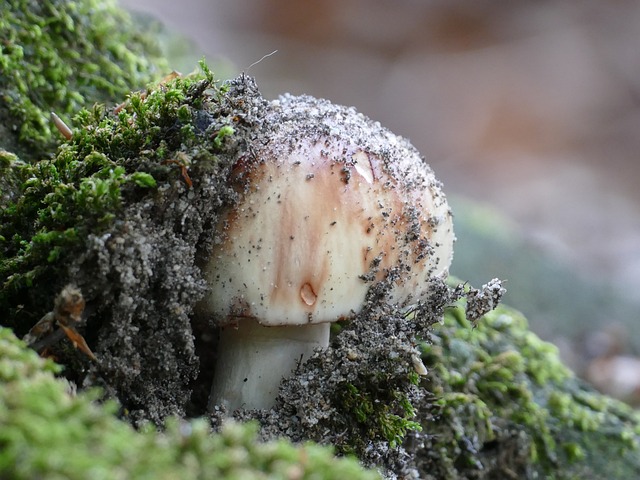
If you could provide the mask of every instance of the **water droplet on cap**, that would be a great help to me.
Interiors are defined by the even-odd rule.
[[[317,299],[317,296],[312,287],[309,283],[304,283],[300,290],[300,296],[304,303],[310,306],[314,305]]]

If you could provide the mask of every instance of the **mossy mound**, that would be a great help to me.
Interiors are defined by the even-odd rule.
[[[262,101],[252,81],[239,80],[219,90],[207,68],[202,75],[171,80],[146,91],[131,94],[123,105],[110,113],[100,105],[77,113],[73,137],[58,149],[56,156],[33,163],[9,162],[7,169],[18,185],[18,193],[0,204],[0,303],[4,325],[13,328],[21,337],[52,308],[52,300],[69,283],[81,289],[87,307],[87,342],[99,353],[100,365],[93,364],[64,342],[50,352],[69,368],[70,378],[80,384],[101,385],[121,400],[126,413],[135,421],[145,418],[160,424],[166,415],[184,415],[198,368],[191,316],[206,287],[196,259],[214,240],[215,210],[228,203],[233,192],[224,184],[237,144],[230,137],[235,128],[240,132],[254,128],[246,111]]]
[[[435,327],[429,337],[432,344],[424,346],[423,357],[425,364],[430,371],[425,384],[431,395],[418,414],[422,419],[424,447],[416,451],[419,469],[429,478],[554,478],[561,479],[584,478],[623,479],[640,477],[640,414],[624,404],[600,394],[574,376],[560,361],[556,347],[541,340],[528,329],[526,319],[515,310],[499,306],[495,311],[489,313],[474,326],[465,319],[461,308],[447,311],[444,324]]]
[[[61,367],[39,357],[14,336],[9,329],[0,328],[0,478],[23,479],[97,479],[118,478],[139,479],[143,478],[164,479],[333,479],[337,478],[368,479],[380,478],[376,472],[363,470],[355,459],[336,459],[329,448],[310,444],[294,446],[285,440],[269,443],[257,442],[255,425],[229,425],[218,434],[211,434],[208,422],[201,420],[188,422],[172,418],[162,433],[149,426],[138,431],[114,417],[115,403],[95,404],[96,392],[71,393],[68,383],[53,376]]]
[[[96,102],[113,101],[124,96],[133,89],[142,88],[155,77],[165,75],[167,67],[150,35],[134,25],[128,14],[118,7],[114,0],[47,0],[36,2],[29,0],[7,0],[0,3],[0,109],[0,149],[15,153],[24,161],[33,161],[52,154],[62,138],[50,122],[51,110],[65,118]]]

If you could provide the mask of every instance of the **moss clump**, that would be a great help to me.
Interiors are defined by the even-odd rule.
[[[61,137],[50,122],[50,112],[54,111],[65,118],[96,102],[114,101],[135,88],[141,88],[166,69],[166,62],[159,57],[158,49],[145,31],[135,27],[128,14],[119,8],[114,0],[46,0],[39,2],[27,0],[6,0],[0,4],[0,114],[0,148],[16,153],[24,161],[33,161],[52,154]]]
[[[283,440],[265,444],[257,442],[255,425],[228,425],[220,434],[212,435],[207,421],[197,420],[189,422],[171,419],[163,433],[148,427],[139,432],[114,417],[115,404],[98,405],[94,402],[95,392],[73,395],[67,383],[54,377],[61,367],[38,357],[5,328],[0,328],[0,477],[16,479],[49,478],[83,479],[92,478],[224,479],[229,478],[303,478],[325,479],[340,478],[369,479],[380,478],[375,472],[364,471],[354,459],[335,459],[330,448],[308,444],[295,447]]]
[[[254,128],[245,111],[264,100],[254,91],[255,86],[245,79],[219,90],[205,64],[202,75],[175,78],[141,93],[133,93],[115,112],[109,112],[99,105],[76,115],[74,136],[59,148],[54,158],[32,163],[16,163],[9,167],[13,178],[18,178],[18,193],[0,204],[0,308],[4,324],[23,336],[51,307],[52,300],[69,282],[81,289],[87,304],[86,340],[101,362],[93,365],[63,342],[52,350],[62,364],[75,366],[65,371],[68,377],[79,383],[101,385],[120,400],[133,422],[148,418],[159,424],[167,414],[184,414],[198,366],[190,314],[207,287],[195,262],[201,249],[207,249],[216,236],[212,233],[217,209],[231,201],[232,192],[225,181],[236,147],[234,131]]]
[[[343,445],[343,451],[355,452],[366,449],[367,443],[382,438],[389,442],[390,448],[395,448],[402,443],[408,431],[421,431],[420,424],[414,420],[416,413],[407,395],[400,391],[394,390],[385,390],[375,397],[370,390],[361,391],[351,383],[346,383],[338,392],[338,404],[341,411],[345,414],[351,413],[354,417],[352,423],[359,426],[360,436],[354,436],[357,445]],[[372,382],[377,385],[389,383],[382,380]],[[417,378],[412,382],[417,384]]]
[[[541,340],[529,330],[525,319],[519,313],[503,306],[488,314],[474,328],[464,317],[460,308],[447,311],[444,325],[436,327],[430,336],[431,345],[424,345],[423,360],[430,370],[426,386],[433,396],[421,409],[422,425],[427,441],[424,448],[417,453],[422,470],[431,474],[433,478],[507,478],[513,474],[521,478],[635,478],[640,471],[640,416],[628,406],[599,394],[578,380],[560,361],[555,347]]]
[[[101,104],[80,111],[75,118],[77,128],[72,139],[61,146],[54,158],[31,163],[12,161],[8,153],[5,169],[19,186],[18,193],[0,205],[0,311],[5,312],[5,324],[24,334],[25,328],[33,324],[33,316],[24,324],[19,323],[25,314],[19,305],[27,303],[38,312],[49,307],[41,303],[68,278],[68,259],[82,250],[89,236],[101,234],[109,229],[122,212],[123,202],[139,199],[158,185],[155,177],[166,181],[176,169],[167,160],[176,150],[188,148],[195,137],[189,109],[201,101],[201,93],[208,88],[215,88],[209,72],[207,77],[180,78],[149,92],[131,94],[127,102],[116,115],[109,115]],[[37,298],[30,296],[30,288],[38,285]]]

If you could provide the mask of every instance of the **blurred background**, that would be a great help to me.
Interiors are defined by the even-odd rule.
[[[478,286],[495,276],[507,280],[507,303],[526,314],[534,331],[558,345],[566,362],[599,388],[635,404],[640,404],[640,140],[640,1],[583,1],[323,0],[304,2],[297,0],[120,0],[121,4],[137,14],[158,19],[172,33],[167,48],[175,69],[188,74],[203,55],[222,80],[243,71],[255,77],[264,95],[271,99],[284,92],[304,93],[352,106],[408,139],[423,153],[443,183],[453,206],[458,240],[452,273]]]

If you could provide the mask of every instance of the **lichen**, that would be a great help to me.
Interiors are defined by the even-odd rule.
[[[145,29],[135,28],[128,14],[116,6],[115,0],[47,0],[40,2],[25,0],[7,0],[0,4],[0,96],[0,148],[15,153],[24,161],[33,161],[52,154],[62,139],[49,120],[51,110],[67,119],[81,109],[97,102],[112,101],[134,89],[143,87],[166,69],[166,62],[160,58],[159,50]]]

